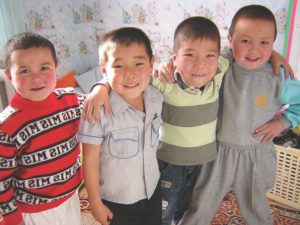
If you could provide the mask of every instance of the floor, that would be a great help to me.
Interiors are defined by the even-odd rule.
[[[218,209],[215,217],[211,224],[212,225],[247,225],[241,215],[233,192],[231,190],[226,196]],[[300,210],[296,210],[285,206],[279,203],[272,201],[270,201],[271,208],[271,212],[273,216],[275,225],[300,225]],[[90,212],[86,191],[83,187],[80,192],[81,205],[82,217],[83,225],[101,225],[100,223],[96,222]]]
[[[88,197],[86,191],[87,190],[83,187],[82,187],[79,192],[80,201],[81,207],[81,212],[82,217],[83,225],[102,225],[96,221],[95,220],[90,212],[90,210],[88,202]]]

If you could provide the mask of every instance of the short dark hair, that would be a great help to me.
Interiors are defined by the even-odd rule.
[[[27,49],[35,47],[40,48],[49,48],[56,66],[58,64],[58,60],[57,58],[55,49],[53,44],[46,38],[38,34],[29,32],[25,32],[15,35],[8,40],[4,47],[4,68],[9,69],[10,69],[11,65],[11,55],[14,51]]]
[[[214,22],[213,22],[207,18],[199,16],[194,16],[196,17],[190,17],[181,22],[177,27],[174,34],[173,47],[173,51],[176,52],[180,46],[180,42],[182,38],[187,39],[191,38],[192,39],[210,39],[216,41],[218,44],[219,51],[221,46],[220,41],[220,34],[218,29]]]
[[[115,47],[115,46],[122,45],[128,46],[134,43],[136,43],[144,45],[146,49],[146,51],[149,57],[149,59],[152,59],[153,55],[153,54],[150,41],[146,34],[140,29],[133,27],[125,27],[117,29],[111,31],[107,33],[100,39],[99,46],[99,58],[100,64],[102,63],[106,63],[108,59],[107,54],[108,50],[109,50]]]
[[[276,39],[277,33],[277,27],[276,20],[274,15],[269,9],[264,6],[260,5],[248,5],[239,9],[234,16],[231,23],[229,30],[229,35],[233,35],[235,27],[239,19],[243,18],[252,19],[257,19],[269,21],[273,23],[274,25],[275,30],[274,31],[274,40]]]

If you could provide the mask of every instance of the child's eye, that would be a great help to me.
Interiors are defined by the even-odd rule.
[[[214,54],[208,54],[207,57],[210,58],[216,57],[216,55]]]
[[[18,72],[20,74],[26,74],[30,71],[27,69],[23,69]]]
[[[113,65],[112,67],[116,69],[118,69],[122,68],[122,65]]]
[[[44,71],[46,71],[50,69],[48,66],[42,66],[41,70]]]
[[[136,66],[143,66],[145,64],[141,62],[140,63],[136,63]]]
[[[193,54],[191,53],[187,53],[183,55],[186,57],[193,57]]]
[[[245,39],[240,42],[247,44],[251,42],[250,41]]]
[[[264,45],[268,45],[270,43],[267,41],[262,41],[261,44]]]

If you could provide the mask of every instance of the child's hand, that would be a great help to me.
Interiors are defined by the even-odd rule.
[[[163,83],[174,83],[175,81],[173,74],[174,74],[175,69],[173,63],[173,61],[167,60],[163,62],[162,62],[154,72],[154,77],[159,77],[160,81]]]
[[[109,225],[113,217],[113,213],[111,211],[107,206],[102,203],[98,205],[98,206],[94,208],[92,206],[91,212],[93,216],[97,221],[101,223],[101,225]]]
[[[271,120],[273,121],[268,122],[261,126],[256,129],[253,135],[255,137],[259,137],[257,136],[263,135],[263,137],[260,143],[263,144],[269,141],[271,141],[281,133],[284,129],[284,127],[282,123],[277,119]]]
[[[281,74],[280,73],[280,67],[281,65],[284,69],[285,75],[286,80],[290,75],[291,79],[294,79],[294,74],[293,70],[286,59],[279,54],[278,52],[274,51],[273,50],[270,60],[274,70],[274,73],[277,75]]]
[[[104,111],[105,115],[108,115],[110,108],[109,98],[109,94],[107,88],[102,85],[96,85],[92,90],[90,94],[87,95],[82,112],[82,117],[84,120],[88,119],[88,122],[92,123],[93,121],[98,122],[100,121],[100,113],[99,115],[100,106],[104,105]]]

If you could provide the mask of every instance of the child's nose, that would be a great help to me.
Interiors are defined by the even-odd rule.
[[[197,66],[199,68],[203,67],[205,64],[206,63],[204,58],[200,57],[198,57],[196,61],[195,66]]]
[[[250,48],[250,50],[254,51],[252,50],[257,50],[259,45],[255,43],[251,43]]]
[[[39,72],[33,72],[32,70],[31,75],[31,80],[34,81],[40,81],[42,76]]]
[[[125,68],[125,73],[124,74],[126,78],[131,78],[135,76],[135,72],[134,69],[130,68]]]

